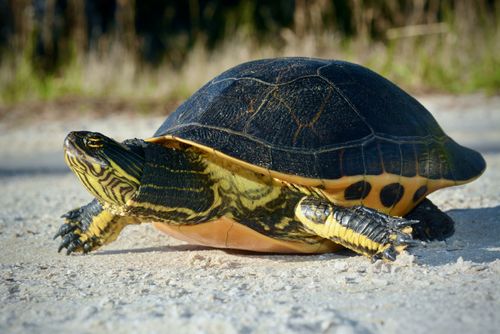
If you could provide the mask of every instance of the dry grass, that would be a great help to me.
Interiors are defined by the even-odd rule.
[[[457,93],[484,91],[494,94],[500,92],[500,33],[496,20],[484,21],[479,14],[470,15],[467,6],[460,8],[444,22],[419,25],[408,24],[402,28],[386,30],[386,38],[376,43],[361,31],[356,38],[346,39],[337,31],[330,31],[314,24],[301,24],[301,20],[315,23],[314,13],[318,14],[323,9],[319,6],[308,11],[308,19],[298,15],[294,30],[284,29],[276,40],[279,44],[257,42],[250,34],[241,32],[229,36],[213,51],[208,51],[200,41],[188,54],[181,67],[176,68],[166,63],[155,68],[144,65],[117,43],[110,44],[101,51],[94,51],[83,56],[78,56],[58,74],[41,78],[24,55],[3,59],[0,64],[0,104],[5,105],[27,100],[52,100],[64,97],[83,97],[141,101],[157,101],[164,102],[184,99],[217,74],[239,63],[253,59],[284,56],[304,56],[341,59],[363,64],[388,77],[410,91],[443,91]],[[359,23],[360,27],[370,25],[369,21]],[[360,20],[368,20],[363,15]]]
[[[346,43],[334,32],[325,32],[321,34],[308,34],[300,38],[288,29],[281,34],[286,43],[284,47],[276,48],[237,36],[227,40],[214,51],[210,52],[201,45],[196,46],[189,54],[181,68],[177,69],[164,65],[157,69],[145,68],[135,64],[131,59],[122,59],[118,63],[115,56],[97,61],[93,56],[85,64],[82,91],[95,95],[108,95],[131,96],[137,98],[170,99],[185,98],[206,82],[226,69],[248,60],[271,57],[294,56],[304,56],[346,60],[363,64],[388,77],[411,91],[446,91],[458,93],[482,90],[492,93],[499,92],[500,86],[500,34],[473,36],[465,39],[453,32],[446,32],[441,34],[403,38],[385,44],[370,42],[361,38]]]

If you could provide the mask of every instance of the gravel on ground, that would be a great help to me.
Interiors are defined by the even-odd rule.
[[[58,241],[51,240],[62,221],[59,215],[89,201],[91,197],[64,165],[61,148],[64,136],[71,130],[90,130],[102,132],[117,139],[149,137],[161,123],[164,117],[136,116],[125,114],[94,118],[71,111],[61,119],[38,119],[35,115],[30,122],[15,123],[15,116],[0,122],[0,333],[103,333],[107,332],[180,333],[499,333],[500,322],[500,97],[470,96],[429,96],[421,99],[438,120],[447,133],[459,142],[482,152],[489,166],[483,176],[471,184],[443,190],[431,195],[431,199],[456,221],[456,234],[445,242],[432,242],[412,248],[394,263],[374,262],[347,251],[321,255],[278,255],[220,250],[186,244],[161,234],[148,225],[127,227],[117,241],[88,256],[57,254]]]

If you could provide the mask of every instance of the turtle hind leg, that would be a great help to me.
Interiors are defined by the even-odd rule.
[[[134,218],[117,216],[104,209],[97,200],[93,200],[88,204],[70,211],[62,216],[66,221],[60,227],[54,238],[61,237],[62,240],[58,250],[59,252],[66,247],[66,253],[79,252],[87,253],[115,240],[126,225],[140,223]]]
[[[419,239],[425,241],[439,240],[440,241],[444,240],[454,234],[454,221],[447,214],[443,212],[427,198],[426,198],[409,213],[404,218],[420,221],[411,227],[413,228],[412,234],[415,239]]]
[[[312,197],[305,197],[297,205],[295,211],[296,216],[308,230],[322,237],[333,241],[358,253],[366,255],[376,259],[381,258],[392,261],[396,259],[397,254],[404,250],[407,246],[414,243],[411,234],[411,225],[417,222],[408,219],[388,216],[375,210],[360,206],[352,207],[340,207],[324,199]]]

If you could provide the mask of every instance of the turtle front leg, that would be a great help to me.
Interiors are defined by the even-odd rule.
[[[124,217],[115,215],[104,209],[100,203],[95,199],[86,205],[68,212],[61,217],[66,219],[54,237],[54,239],[60,236],[62,240],[58,250],[59,252],[66,247],[66,253],[79,252],[87,253],[115,240],[126,225],[139,223],[138,220],[132,217]]]
[[[296,205],[295,215],[307,229],[320,236],[333,241],[358,253],[377,259],[381,258],[394,261],[397,255],[409,245],[414,243],[411,234],[411,225],[418,222],[401,218],[393,217],[362,206],[348,207],[337,206],[327,200],[313,197],[305,197]]]
[[[419,239],[425,241],[437,240],[441,241],[453,235],[454,231],[454,221],[447,214],[443,212],[427,198],[420,203],[409,213],[404,217],[411,220],[418,220],[419,223],[412,225],[412,234],[415,239]]]

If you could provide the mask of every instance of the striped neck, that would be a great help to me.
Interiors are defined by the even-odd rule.
[[[125,210],[130,214],[145,219],[173,223],[194,223],[206,221],[215,216],[220,208],[214,196],[213,188],[214,182],[206,171],[206,164],[202,158],[193,151],[166,147],[148,142],[144,148],[145,163],[139,189],[134,197],[127,202]]]

